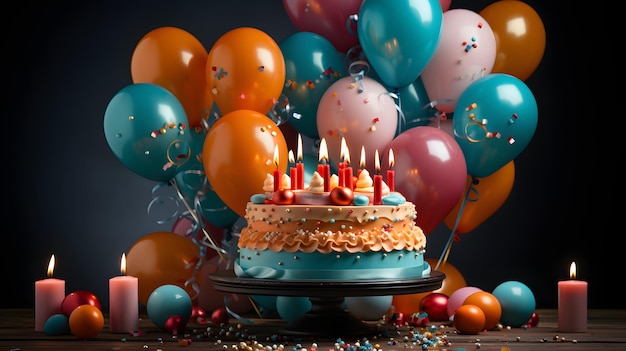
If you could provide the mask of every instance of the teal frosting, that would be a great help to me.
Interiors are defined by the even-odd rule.
[[[361,195],[355,195],[353,200],[353,204],[356,206],[365,206],[369,204],[369,199],[367,196]]]
[[[264,194],[255,194],[250,197],[250,201],[255,204],[264,204],[266,198]]]
[[[382,198],[382,204],[385,205],[398,205],[406,203],[406,198],[399,193],[392,193],[383,197]]]

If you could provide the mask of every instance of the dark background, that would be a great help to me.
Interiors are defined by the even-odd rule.
[[[131,83],[130,62],[135,45],[150,30],[163,26],[177,26],[196,36],[208,50],[221,35],[234,28],[248,26],[263,30],[278,42],[298,31],[287,16],[281,1],[152,1],[92,1],[70,6],[67,2],[56,2],[7,11],[3,23],[3,92],[4,149],[9,151],[4,163],[5,194],[2,239],[2,296],[0,307],[32,307],[34,303],[34,281],[44,278],[50,254],[56,254],[57,263],[54,276],[66,280],[66,291],[85,290],[94,292],[104,305],[108,306],[108,278],[119,274],[119,259],[140,237],[155,231],[169,231],[172,226],[158,224],[146,213],[155,184],[125,168],[109,149],[104,136],[103,117],[107,104],[118,91]],[[572,65],[578,42],[556,7],[545,0],[528,0],[543,20],[546,32],[546,50],[542,61],[534,73],[525,81],[535,96],[539,111],[538,125],[533,139],[523,153],[515,159],[515,184],[507,201],[494,215],[453,245],[448,261],[458,268],[469,284],[490,292],[503,281],[516,280],[525,283],[534,292],[538,308],[557,308],[557,281],[567,279],[570,262],[577,261],[579,278],[589,281],[589,308],[626,308],[613,277],[620,275],[616,256],[619,252],[610,232],[601,230],[601,224],[610,214],[595,215],[600,204],[586,200],[589,194],[605,189],[611,195],[609,179],[595,179],[592,187],[575,182],[593,171],[578,165],[576,125],[578,107],[584,102],[576,101]],[[443,224],[429,236],[427,257],[438,258],[450,232]],[[451,8],[465,8],[478,12],[493,1],[453,0]]]

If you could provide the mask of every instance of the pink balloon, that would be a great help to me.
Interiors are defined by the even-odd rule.
[[[395,102],[386,89],[382,84],[371,78],[364,76],[361,81],[354,82],[353,77],[345,77],[338,80],[326,90],[319,103],[317,114],[317,125],[320,138],[325,138],[328,146],[329,160],[339,160],[341,155],[341,140],[344,136],[349,151],[351,164],[355,167],[359,166],[361,148],[364,147],[366,158],[366,167],[372,175],[375,170],[375,151],[379,150],[380,156],[395,136],[398,120],[398,115]]]
[[[363,0],[283,0],[284,7],[292,23],[301,31],[312,32],[320,35],[332,43],[338,52],[345,53],[351,48],[359,45],[356,26],[349,16],[358,14],[361,4]]]
[[[394,157],[395,189],[416,205],[417,215],[416,222],[428,236],[445,218],[454,207],[462,195],[464,190],[467,174],[466,162],[462,151],[455,139],[444,131],[435,127],[425,126],[419,126],[407,130],[399,135],[389,144],[389,148],[393,149]],[[382,167],[387,169],[388,161],[383,160]],[[388,152],[384,152],[384,159],[388,158]]]
[[[466,9],[453,9],[443,13],[443,22],[440,41],[434,55],[420,75],[426,91],[431,101],[438,101],[435,107],[439,110],[448,113],[454,112],[458,98],[468,85],[491,72],[495,62],[496,54],[496,41],[494,33],[485,19],[477,13]]]
[[[448,11],[451,5],[451,0],[439,0],[439,2],[442,8],[442,11]]]
[[[470,286],[466,286],[458,289],[451,293],[448,299],[447,310],[448,316],[452,317],[458,308],[458,307],[462,306],[466,298],[472,294],[476,292],[480,292],[484,290],[477,287]]]

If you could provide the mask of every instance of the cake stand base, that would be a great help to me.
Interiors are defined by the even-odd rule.
[[[406,279],[356,280],[329,281],[301,280],[284,281],[271,279],[244,278],[235,276],[234,271],[226,270],[214,273],[209,276],[213,283],[214,288],[219,291],[252,295],[290,296],[295,297],[308,297],[311,303],[311,309],[302,316],[287,324],[278,330],[281,335],[303,336],[347,337],[372,335],[376,333],[376,326],[364,322],[355,315],[345,310],[342,305],[345,297],[358,296],[381,296],[411,294],[436,290],[441,287],[445,274],[437,271],[432,271],[427,276]]]

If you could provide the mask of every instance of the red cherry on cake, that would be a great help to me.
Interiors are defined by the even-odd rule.
[[[281,190],[274,192],[272,196],[272,200],[274,204],[281,205],[289,205],[294,203],[295,201],[295,196],[294,192],[288,189],[281,189]]]
[[[351,204],[354,199],[354,194],[352,190],[346,187],[336,187],[332,189],[329,196],[332,203],[336,205],[345,206]]]

